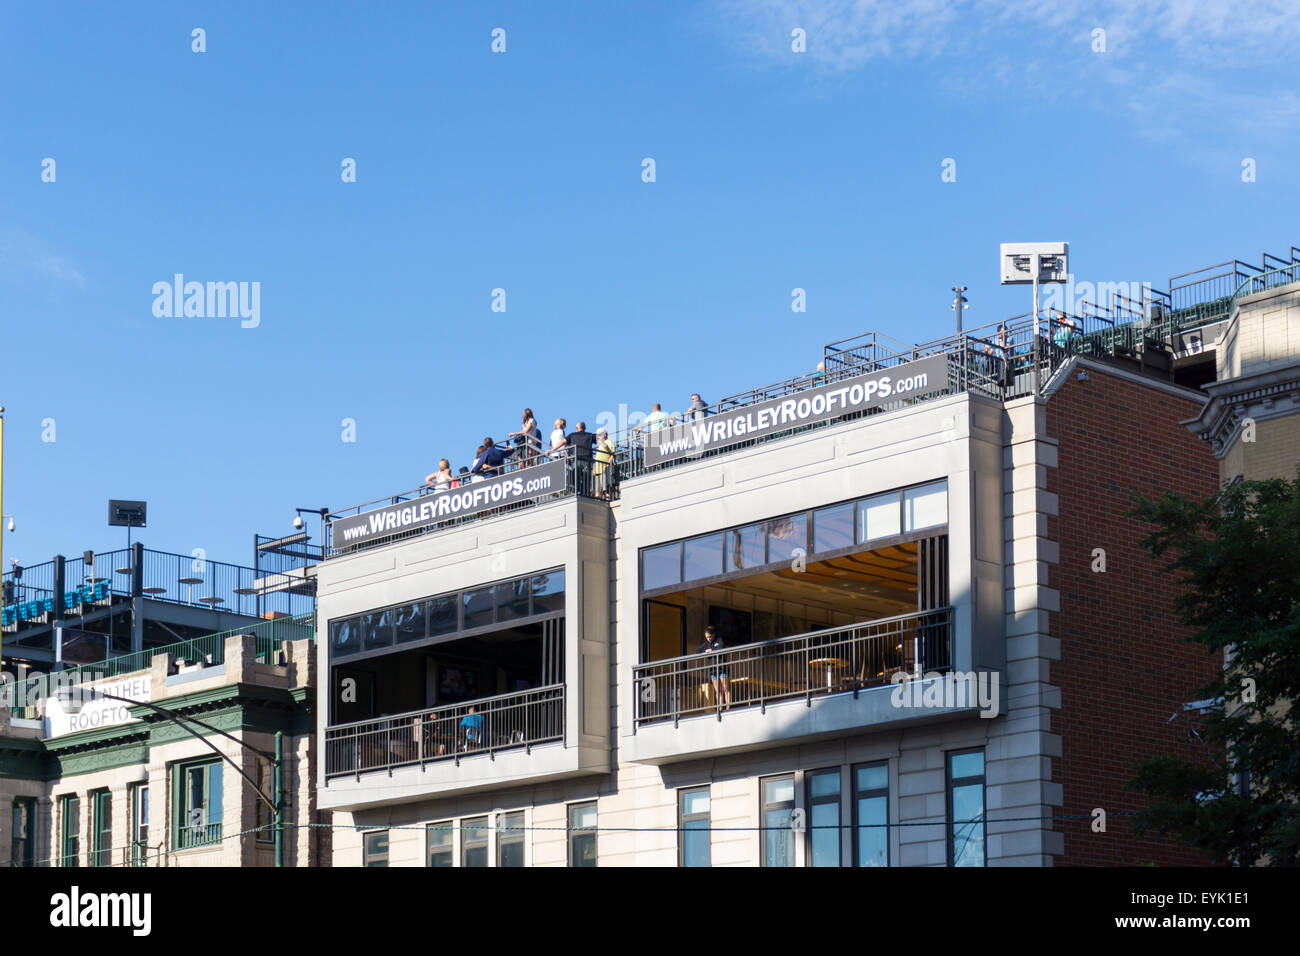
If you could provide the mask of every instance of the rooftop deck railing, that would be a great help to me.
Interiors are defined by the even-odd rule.
[[[201,555],[184,555],[136,547],[95,554],[89,565],[83,557],[57,558],[36,565],[12,569],[0,575],[0,623],[8,634],[27,622],[48,623],[62,614],[79,614],[90,605],[107,605],[118,599],[140,597],[165,603],[223,610],[247,616],[298,615],[315,609],[314,581],[295,576],[270,574],[252,568],[207,559]],[[100,585],[101,600],[92,597],[93,586]]]
[[[466,757],[497,753],[564,739],[565,686],[561,683],[509,694],[362,721],[326,727],[325,744],[326,778],[382,771],[443,761],[458,763]]]
[[[13,717],[33,719],[41,715],[41,702],[50,697],[58,688],[146,671],[151,667],[153,656],[168,654],[181,661],[224,664],[225,639],[236,634],[254,634],[257,661],[275,664],[278,652],[286,642],[314,638],[315,612],[306,614],[276,619],[113,657],[51,673],[36,674],[3,686],[0,692],[0,705],[9,704]]]
[[[952,609],[947,607],[750,644],[708,653],[698,653],[634,666],[635,727],[669,720],[676,726],[682,719],[709,716],[720,720],[730,711],[749,708],[764,710],[770,703],[802,699],[810,706],[815,698],[889,684],[894,675],[949,671],[952,664]]]
[[[1278,262],[1282,267],[1268,271],[1236,259],[1172,277],[1169,292],[1143,286],[1136,298],[1112,291],[1104,304],[1083,300],[1072,304],[1073,312],[1026,313],[911,346],[875,331],[825,345],[821,368],[730,395],[662,424],[629,426],[611,437],[617,448],[612,472],[598,485],[589,470],[576,475],[568,488],[560,494],[469,514],[409,531],[397,532],[365,544],[383,544],[493,516],[573,494],[616,496],[618,482],[653,471],[687,465],[699,459],[690,456],[648,465],[646,451],[653,429],[672,426],[747,407],[935,355],[948,357],[948,375],[933,390],[872,408],[731,443],[700,457],[711,457],[811,430],[966,391],[1001,400],[1035,394],[1072,355],[1140,360],[1152,350],[1176,351],[1181,335],[1229,316],[1238,291],[1300,279],[1300,249],[1290,248],[1291,261],[1265,255],[1263,263]],[[423,487],[378,499],[336,513],[329,518],[358,514],[435,492]],[[341,553],[331,545],[325,556]],[[520,467],[512,460],[506,469]]]

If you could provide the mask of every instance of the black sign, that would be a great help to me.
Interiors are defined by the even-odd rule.
[[[879,406],[891,401],[933,393],[947,387],[947,356],[937,355],[828,385],[814,387],[798,393],[698,420],[661,428],[647,434],[646,463],[652,465],[668,460],[699,455],[704,452],[768,434],[828,420]]]
[[[339,517],[330,521],[332,547],[337,551],[391,535],[417,529],[478,512],[567,491],[567,462],[556,460],[491,478],[462,483],[459,487],[409,500],[358,515]]]
[[[109,503],[109,526],[146,527],[146,519],[147,503],[143,501],[112,499]]]

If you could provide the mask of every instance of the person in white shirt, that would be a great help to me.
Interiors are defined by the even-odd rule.
[[[567,452],[567,441],[565,435],[566,420],[562,418],[558,418],[555,422],[555,427],[551,435],[551,447],[547,454],[552,458],[563,457]]]

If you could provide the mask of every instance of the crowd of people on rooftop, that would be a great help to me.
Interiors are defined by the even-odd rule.
[[[485,437],[476,449],[473,461],[454,472],[448,458],[440,458],[437,470],[427,475],[423,488],[438,494],[465,484],[488,479],[514,468],[523,468],[549,461],[572,459],[577,466],[579,478],[596,498],[611,500],[617,487],[618,473],[616,458],[619,449],[604,427],[589,433],[585,421],[578,421],[571,431],[565,418],[556,418],[547,445],[533,410],[525,407],[518,429],[508,433],[506,441],[499,443],[490,436]],[[679,416],[666,414],[657,402],[643,421],[629,431],[635,446],[657,431],[684,421],[701,420],[709,414],[709,405],[695,392],[686,411]]]

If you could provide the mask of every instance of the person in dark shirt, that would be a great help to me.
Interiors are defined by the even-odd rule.
[[[585,422],[579,421],[576,426],[575,431],[565,436],[566,447],[571,448],[575,461],[575,478],[579,493],[590,495],[592,491],[591,484],[594,440],[595,436],[585,430]]]
[[[728,672],[725,663],[711,666],[709,676],[713,688],[715,701],[724,705],[724,709],[729,709],[731,705],[731,695]],[[696,652],[705,654],[717,652],[721,652],[724,648],[724,643],[714,626],[710,625],[705,628],[703,641]]]
[[[503,450],[496,445],[491,437],[486,437],[484,441],[481,452],[471,471],[484,477],[489,477],[499,473],[507,458],[514,454],[515,449],[507,449]]]

